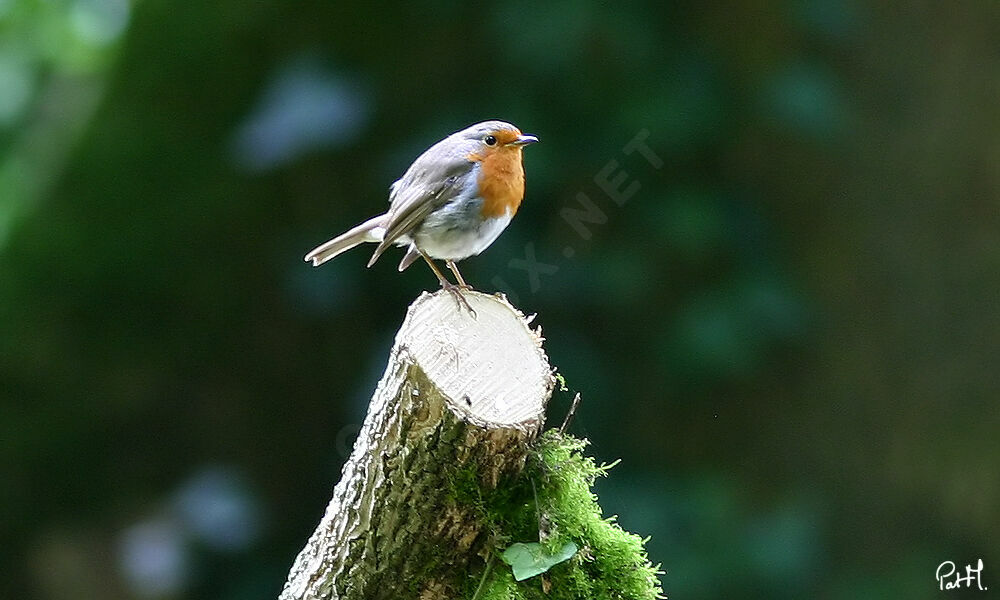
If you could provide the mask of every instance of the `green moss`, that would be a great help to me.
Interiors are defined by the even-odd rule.
[[[503,483],[495,490],[484,493],[476,480],[475,474],[467,469],[458,470],[452,477],[454,500],[478,511],[490,536],[488,565],[481,563],[473,566],[466,580],[465,598],[472,599],[479,588],[478,600],[636,600],[662,597],[657,568],[649,564],[642,539],[621,529],[613,520],[605,518],[591,488],[596,478],[605,475],[610,466],[599,466],[582,452],[588,442],[550,430],[540,437],[521,475],[514,481]],[[517,582],[499,556],[511,543],[540,541],[552,551],[571,540],[581,548],[571,560],[554,566],[545,574]]]

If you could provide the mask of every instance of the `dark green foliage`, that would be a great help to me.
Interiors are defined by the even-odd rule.
[[[619,506],[624,527],[650,535],[649,556],[671,567],[662,581],[671,598],[933,598],[933,567],[944,559],[983,556],[988,571],[1000,563],[997,333],[1000,329],[1000,199],[998,3],[887,3],[853,0],[610,3],[513,0],[488,5],[423,0],[386,6],[362,2],[0,0],[0,574],[0,597],[26,599],[68,596],[107,600],[139,594],[119,571],[123,531],[170,508],[179,487],[207,465],[225,465],[244,474],[265,521],[252,545],[224,552],[183,536],[184,582],[169,595],[182,600],[273,598],[328,498],[407,304],[436,280],[421,264],[397,274],[392,259],[366,270],[367,253],[358,249],[315,271],[300,260],[316,244],[386,207],[387,188],[419,151],[443,135],[486,117],[509,119],[542,139],[526,153],[527,196],[513,223],[488,251],[463,263],[462,272],[477,289],[512,291],[517,307],[539,316],[550,358],[586,397],[572,430],[593,440],[597,457],[624,457],[624,465],[597,487],[606,506]],[[270,170],[246,171],[233,156],[233,142],[288,65],[319,65],[367,94],[362,130],[300,154]],[[642,189],[619,207],[593,181],[612,159]],[[561,215],[585,193],[608,218],[584,239]],[[536,285],[509,261],[525,257],[529,242],[539,261],[559,268]],[[659,170],[622,147],[642,128],[665,165]],[[118,39],[95,38],[125,8]],[[570,398],[557,396],[551,407],[561,417]]]

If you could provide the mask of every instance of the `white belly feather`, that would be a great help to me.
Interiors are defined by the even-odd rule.
[[[456,226],[454,222],[447,223],[443,222],[437,223],[432,214],[416,232],[414,236],[418,246],[433,258],[442,259],[459,260],[479,254],[493,243],[510,223],[512,218],[508,211],[504,216],[479,221],[477,226],[468,227],[466,222]]]

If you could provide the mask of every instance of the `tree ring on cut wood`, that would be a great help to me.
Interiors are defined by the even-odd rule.
[[[541,423],[543,408],[553,386],[552,374],[543,350],[541,336],[528,326],[528,320],[503,298],[472,291],[462,291],[464,296],[475,313],[475,318],[448,293],[424,294],[412,304],[397,338],[397,343],[404,343],[407,354],[446,398],[452,411],[484,427],[505,427],[532,428]]]

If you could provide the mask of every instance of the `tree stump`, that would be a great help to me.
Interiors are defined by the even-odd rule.
[[[531,442],[540,431],[554,381],[539,332],[531,330],[528,320],[502,297],[473,292],[463,292],[476,316],[461,308],[448,292],[421,295],[411,306],[396,337],[385,372],[372,397],[367,417],[321,522],[295,561],[279,600],[414,598],[425,599],[454,598],[452,586],[457,573],[464,573],[471,558],[481,552],[487,536],[480,515],[454,498],[455,477],[472,478],[483,490],[492,490],[520,472]]]

